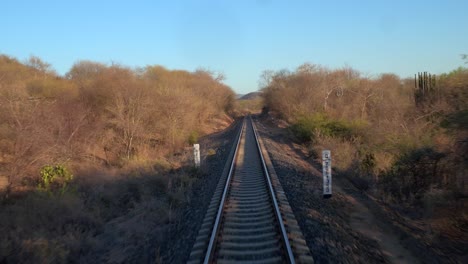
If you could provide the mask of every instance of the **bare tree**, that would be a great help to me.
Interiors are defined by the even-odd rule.
[[[36,56],[31,55],[29,59],[26,61],[26,65],[27,65],[41,73],[43,79],[47,78],[48,75],[56,75],[56,74],[51,65],[51,64],[48,63],[43,61],[43,60]],[[37,77],[37,73],[35,73],[35,78]]]

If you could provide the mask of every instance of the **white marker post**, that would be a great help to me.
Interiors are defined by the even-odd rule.
[[[322,153],[322,159],[323,179],[323,197],[326,198],[330,198],[332,195],[332,185],[331,164],[331,151],[329,150],[323,150]]]
[[[194,157],[195,167],[199,168],[200,166],[200,148],[199,144],[195,144],[193,145],[194,153]]]
[[[195,162],[195,167],[199,168],[200,166],[200,144],[193,144],[193,159]]]

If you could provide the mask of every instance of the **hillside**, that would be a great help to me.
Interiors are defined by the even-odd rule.
[[[253,100],[261,98],[262,92],[260,91],[256,92],[253,92],[243,95],[238,98],[238,100]]]

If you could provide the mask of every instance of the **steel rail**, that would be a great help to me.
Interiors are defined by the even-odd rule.
[[[246,121],[244,117],[243,121],[242,126],[239,133],[234,154],[233,159],[231,163],[229,172],[225,187],[223,192],[220,204],[218,208],[218,212],[216,218],[211,235],[206,254],[204,260],[203,264],[208,264],[214,252],[214,247],[219,229],[224,206],[229,188],[235,163],[237,154],[242,136],[245,126]]]
[[[290,263],[294,264],[295,262],[294,256],[291,247],[284,224],[278,204],[274,190],[271,182],[267,167],[263,156],[256,129],[256,127],[251,117],[249,117],[251,123],[253,128],[254,133],[259,154],[262,162],[263,168],[270,192],[271,197],[274,205],[275,213],[278,222],[281,230],[281,236],[287,252],[287,258]]]

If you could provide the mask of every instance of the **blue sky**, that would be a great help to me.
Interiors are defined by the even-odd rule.
[[[421,70],[439,74],[464,65],[459,54],[468,53],[468,1],[410,1],[389,0],[359,1],[293,1],[258,0],[214,1],[139,1],[102,1],[96,0],[50,1],[1,0],[0,5],[0,52],[24,60],[33,54],[50,63],[61,74],[65,74],[77,60],[86,59],[106,63],[115,62],[134,67],[158,64],[171,69],[183,69],[192,71],[200,67],[225,74],[227,78],[225,82],[240,94],[257,90],[259,77],[264,70],[294,69],[301,64],[308,62],[336,68],[348,65],[370,76],[391,72],[406,78]]]

